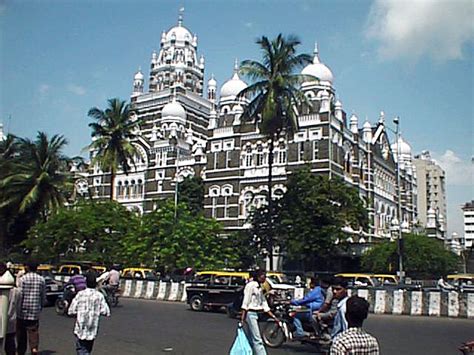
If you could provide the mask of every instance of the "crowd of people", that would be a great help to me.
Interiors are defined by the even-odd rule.
[[[334,355],[351,354],[365,354],[376,355],[380,353],[379,345],[377,339],[362,329],[362,325],[369,313],[369,303],[363,298],[356,296],[348,297],[348,285],[346,280],[337,277],[332,280],[323,277],[319,282],[313,277],[310,282],[310,291],[304,298],[291,300],[291,304],[306,307],[304,311],[296,313],[293,320],[295,330],[293,339],[302,340],[306,338],[315,337],[330,344],[330,354]],[[265,297],[263,287],[266,277],[265,271],[257,270],[251,282],[246,283],[243,296],[241,322],[248,325],[248,336],[255,355],[265,355],[266,351],[258,325],[258,314],[264,312],[282,326],[280,321],[271,310]],[[304,331],[303,322],[310,322],[314,330],[314,335]]]
[[[39,353],[39,335],[40,315],[46,300],[46,286],[45,279],[37,273],[38,263],[30,262],[26,264],[25,271],[16,275],[16,283],[9,291],[9,300],[7,317],[8,319],[6,335],[3,341],[6,355],[24,355],[29,347],[32,355]],[[93,270],[89,270],[83,274],[72,275],[68,283],[74,286],[74,296],[68,310],[68,314],[76,317],[74,329],[76,353],[80,355],[91,354],[94,341],[97,335],[100,316],[110,316],[110,310],[103,293],[97,289],[98,278]],[[119,282],[119,272],[114,268],[109,272],[99,278],[100,282],[108,282],[108,288],[115,289]],[[0,276],[10,272],[5,263],[0,263]]]

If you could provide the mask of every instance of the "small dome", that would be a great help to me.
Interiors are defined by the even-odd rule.
[[[350,123],[354,123],[356,124],[358,123],[358,119],[357,114],[356,116],[353,112],[352,115],[350,117]]]
[[[217,85],[217,83],[215,79],[214,80],[214,75],[211,75],[211,77],[208,82],[208,87],[216,87]]]
[[[234,97],[238,95],[241,91],[247,88],[247,84],[243,81],[240,78],[237,72],[235,72],[232,78],[223,84],[223,85],[220,92],[220,96],[221,98],[228,97]]]
[[[182,105],[176,101],[174,99],[173,101],[165,105],[162,110],[162,118],[171,117],[176,117],[184,119],[186,119],[186,113]]]
[[[369,121],[365,121],[364,125],[363,126],[364,130],[371,130],[371,125]]]
[[[134,80],[142,80],[142,81],[144,80],[144,76],[140,69],[139,69],[135,75],[134,78]]]
[[[400,137],[398,141],[400,144],[400,149],[399,153],[402,155],[411,155],[411,146],[402,139],[402,137]],[[397,142],[396,142],[391,145],[392,150],[396,155],[398,152],[398,146]]]
[[[320,82],[327,82],[332,83],[334,79],[333,75],[330,69],[324,64],[320,62],[317,44],[315,46],[313,63],[308,65],[302,70],[301,74],[313,76],[319,79]]]

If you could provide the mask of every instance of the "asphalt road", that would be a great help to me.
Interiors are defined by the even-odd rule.
[[[227,354],[235,336],[237,320],[228,318],[224,313],[196,312],[190,311],[186,305],[179,303],[126,299],[121,299],[121,306],[113,309],[111,318],[102,318],[99,334],[94,347],[94,354],[107,354],[122,355],[135,354],[146,355],[166,353],[170,354],[197,355]],[[427,354],[434,355],[461,354],[456,349],[462,342],[470,339],[474,340],[474,320],[458,319],[399,316],[379,315],[370,315],[365,328],[379,339],[382,354],[393,355]],[[56,315],[52,306],[43,311],[40,327],[40,349],[42,355],[57,354],[75,354],[73,330],[74,319]],[[315,353],[315,347],[292,342],[279,349],[269,349],[268,354],[286,354],[290,353],[303,354]]]

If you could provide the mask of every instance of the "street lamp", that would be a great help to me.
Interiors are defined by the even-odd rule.
[[[403,221],[401,203],[401,187],[400,164],[401,150],[400,121],[398,116],[393,119],[393,121],[396,126],[396,132],[395,130],[397,145],[397,153],[396,170],[397,192],[397,215],[398,221],[396,221],[398,225],[397,252],[398,253],[399,269],[398,275],[401,283],[402,283],[404,279],[403,258],[403,250],[402,229]]]

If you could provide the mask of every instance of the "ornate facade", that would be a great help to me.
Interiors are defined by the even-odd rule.
[[[207,216],[217,218],[229,232],[249,227],[247,219],[251,208],[266,203],[269,141],[260,131],[258,122],[242,122],[240,118],[248,99],[239,99],[237,94],[248,85],[239,75],[236,63],[231,77],[219,88],[214,77],[208,79],[205,96],[203,83],[205,65],[203,56],[198,56],[197,36],[184,27],[181,15],[178,24],[162,34],[159,52],[152,52],[147,92],[145,92],[145,75],[139,70],[134,77],[131,104],[136,113],[131,119],[139,121],[138,139],[134,143],[138,150],[134,170],[127,175],[118,173],[112,188],[109,175],[94,167],[89,177],[94,198],[102,198],[110,194],[110,189],[114,188],[114,198],[128,207],[144,212],[152,211],[155,199],[175,197],[177,180],[190,175],[202,176],[205,184],[205,211]],[[391,147],[383,113],[374,126],[367,121],[360,128],[358,118],[354,113],[348,118],[341,102],[336,95],[333,75],[329,67],[322,63],[316,45],[313,62],[303,69],[302,73],[315,77],[303,84],[301,89],[312,105],[301,111],[298,119],[299,127],[294,135],[286,136],[275,142],[272,195],[278,197],[284,193],[287,178],[291,173],[305,165],[310,166],[312,172],[333,177],[337,176],[358,190],[369,211],[371,226],[369,231],[347,230],[354,242],[366,243],[375,238],[391,237],[391,221],[397,214],[397,156],[399,161],[401,181],[402,226],[409,229],[413,225],[416,215],[416,179],[411,163],[411,152],[397,149],[398,143]]]

